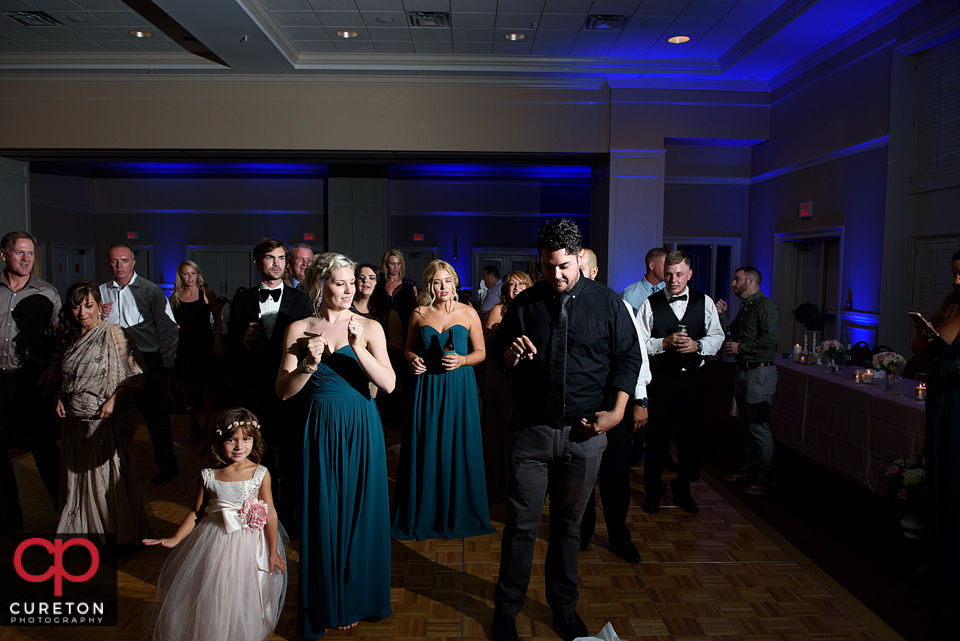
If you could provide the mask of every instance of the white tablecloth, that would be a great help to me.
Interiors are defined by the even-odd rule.
[[[920,452],[924,445],[924,405],[913,400],[916,382],[905,378],[897,389],[904,397],[882,392],[882,384],[879,380],[873,385],[859,385],[852,382],[854,367],[842,367],[838,374],[828,374],[823,366],[794,364],[786,360],[777,361],[778,383],[770,418],[771,429],[776,439],[829,468],[877,492],[881,475],[893,459]]]

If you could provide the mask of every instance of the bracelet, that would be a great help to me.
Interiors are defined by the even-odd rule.
[[[306,373],[313,374],[317,369],[317,365],[311,366],[305,360],[301,362],[299,367]]]

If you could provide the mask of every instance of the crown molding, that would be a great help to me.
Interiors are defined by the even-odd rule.
[[[604,78],[524,78],[367,75],[362,76],[297,74],[290,73],[272,74],[191,73],[182,70],[178,73],[149,73],[157,67],[151,67],[147,72],[119,74],[98,73],[80,74],[46,74],[38,75],[16,74],[0,74],[0,85],[97,85],[112,86],[133,85],[156,86],[319,86],[354,87],[493,88],[547,89],[570,90],[603,90],[608,87]],[[589,103],[607,103],[605,99]]]
[[[795,79],[852,46],[858,42],[897,20],[901,15],[910,10],[926,0],[897,0],[799,61],[770,79],[770,87],[774,90]],[[893,43],[893,39],[873,49],[871,54]]]
[[[889,144],[889,135],[881,137],[855,145],[779,169],[752,177],[749,183],[754,184],[807,169],[886,146]]]
[[[679,89],[725,91],[756,92],[770,92],[769,82],[765,81],[742,80],[738,79],[725,80],[717,78],[693,78],[689,77],[679,78],[646,77],[638,78],[607,78],[607,84],[613,89]]]
[[[789,0],[733,46],[721,55],[718,60],[721,70],[725,71],[748,55],[784,28],[818,2],[820,0]]]
[[[437,72],[467,74],[497,73],[516,74],[571,74],[581,76],[601,76],[623,74],[699,74],[718,75],[721,70],[715,61],[707,60],[607,58],[562,58],[542,56],[509,56],[501,55],[481,56],[466,54],[361,54],[302,53],[295,66],[298,70],[398,72],[431,73]]]
[[[283,55],[291,65],[295,66],[301,54],[299,50],[260,1],[256,0],[237,0],[237,2],[246,13],[260,28],[263,33]]]
[[[896,51],[902,55],[908,55],[916,53],[936,45],[941,38],[951,35],[953,31],[960,29],[960,6],[949,12],[929,20],[904,36],[895,47]]]
[[[675,176],[667,176],[663,179],[665,184],[700,185],[748,186],[752,183],[750,178],[718,177]]]
[[[68,70],[72,69],[93,70],[225,70],[224,66],[187,52],[161,53],[82,53],[65,55],[58,53],[7,53],[0,55],[0,72],[8,70]]]

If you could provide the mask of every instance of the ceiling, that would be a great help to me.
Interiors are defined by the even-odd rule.
[[[0,0],[0,75],[46,76],[201,74],[228,79],[286,76],[281,80],[342,83],[565,82],[602,82],[615,85],[723,87],[769,91],[888,23],[924,0],[125,0]],[[619,16],[626,21],[618,28],[584,29],[590,15]],[[24,26],[13,18],[39,10],[55,21],[51,26]],[[411,20],[447,23],[440,26],[411,26]],[[690,37],[683,45],[667,42],[672,36]],[[152,37],[135,37],[130,31],[147,31]],[[355,32],[356,37],[340,38],[339,31]],[[507,39],[508,34],[522,34],[520,40]]]

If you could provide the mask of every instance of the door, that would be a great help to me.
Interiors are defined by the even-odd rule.
[[[53,243],[53,271],[51,280],[60,295],[61,301],[65,300],[66,292],[73,283],[83,280],[92,280],[94,271],[93,264],[93,246],[58,243]]]
[[[418,289],[418,293],[423,291],[423,274],[426,268],[431,262],[437,258],[438,248],[399,248],[405,259],[405,278],[409,278],[415,282]]]
[[[529,265],[538,261],[538,252],[534,249],[525,250],[519,249],[475,248],[473,264],[474,266],[473,283],[463,283],[463,285],[472,287],[476,292],[486,267],[491,265],[497,268],[501,279],[507,274],[513,271],[521,271],[526,273]]]
[[[779,351],[790,351],[794,344],[803,344],[805,335],[812,341],[813,330],[807,330],[804,323],[795,321],[794,311],[803,303],[813,303],[819,309],[824,321],[823,330],[817,330],[818,343],[826,339],[840,339],[838,319],[840,296],[842,236],[789,239],[785,236],[778,236],[776,289],[775,299],[781,310],[781,337]]]
[[[205,247],[188,247],[188,252],[189,259],[197,263],[207,287],[213,289],[217,296],[232,299],[238,287],[251,287],[255,283],[252,253],[249,249],[243,250],[232,248],[221,250],[207,246]]]

